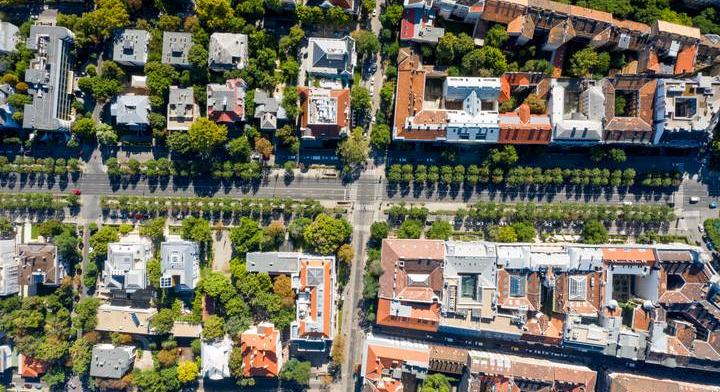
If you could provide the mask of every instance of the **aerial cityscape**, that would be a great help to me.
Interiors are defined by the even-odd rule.
[[[591,392],[720,392],[720,0],[0,0],[0,392],[68,391]]]

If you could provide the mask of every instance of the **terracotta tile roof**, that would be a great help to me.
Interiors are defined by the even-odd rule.
[[[20,354],[19,363],[19,373],[22,377],[31,378],[36,378],[42,376],[47,370],[47,365],[43,362],[27,356]]]
[[[49,285],[59,285],[64,274],[62,268],[57,259],[57,249],[54,244],[46,243],[40,244],[23,244],[18,246],[18,258],[20,259],[18,280],[21,285],[31,285],[35,280],[34,274],[39,273],[44,274],[42,284]]]
[[[652,312],[645,311],[642,307],[642,305],[638,305],[633,311],[632,325],[632,329],[636,331],[648,331],[653,318],[652,316]]]
[[[364,377],[366,381],[371,381],[376,391],[392,392],[403,391],[403,385],[401,381],[388,376],[389,371],[393,369],[402,369],[403,365],[407,363],[417,366],[427,368],[430,360],[430,355],[427,346],[421,345],[415,347],[412,345],[404,345],[396,343],[386,345],[374,339],[367,342],[367,349],[364,357],[365,361],[364,366]]]
[[[241,350],[243,354],[243,373],[245,377],[277,377],[282,363],[282,349],[280,343],[280,333],[271,323],[261,323],[259,326],[251,328],[241,334]]]
[[[655,263],[656,257],[653,248],[613,248],[602,248],[604,264],[614,263],[619,264],[646,264],[651,265]]]
[[[550,143],[552,125],[551,125],[549,116],[545,114],[541,115],[531,114],[529,104],[522,104],[515,112],[499,114],[500,122],[499,144],[546,144]]]
[[[653,26],[653,31],[661,33],[666,33],[686,37],[691,39],[700,40],[701,36],[700,30],[697,28],[673,23],[661,20],[656,20]]]
[[[302,111],[301,116],[301,129],[306,130],[306,136],[311,136],[317,139],[339,139],[342,129],[347,129],[349,124],[350,106],[350,89],[323,89],[317,88],[299,87],[300,107]],[[310,104],[313,100],[314,94],[320,96],[328,96],[334,99],[335,107],[335,123],[312,123],[311,115],[312,111]]]
[[[603,285],[600,283],[605,281],[605,271],[588,272],[583,274],[571,273],[561,273],[557,275],[555,282],[555,306],[554,311],[566,314],[571,313],[576,313],[581,315],[594,316],[600,311],[605,299],[604,295],[605,293]],[[569,296],[569,280],[571,276],[577,277],[584,276],[586,290],[584,299],[571,300]]]
[[[317,323],[322,323],[323,327],[321,338],[332,339],[332,318],[334,314],[333,308],[334,306],[332,295],[334,289],[332,278],[332,259],[326,258],[301,258],[299,266],[299,276],[300,282],[299,291],[303,291],[310,290],[310,314],[303,319],[299,320],[299,336],[309,335],[314,333],[306,332],[306,322],[311,321]],[[309,281],[309,268],[318,268],[322,269],[323,277],[322,287],[311,285]],[[317,304],[321,299],[323,304],[322,315],[318,315],[318,308]],[[322,294],[322,298],[317,297]]]
[[[482,11],[482,19],[488,21],[499,23],[507,24],[517,17],[524,14],[529,0],[487,0]]]
[[[529,0],[529,6],[553,12],[559,14],[576,17],[577,18],[583,18],[601,22],[608,23],[613,20],[612,14],[605,12],[582,7],[562,3],[549,0]]]
[[[501,269],[497,271],[497,285],[498,303],[501,307],[513,309],[523,306],[527,306],[532,311],[537,311],[540,307],[540,299],[541,283],[539,274],[535,272],[526,273],[522,271],[512,273],[505,269]],[[521,274],[525,283],[525,289],[523,295],[519,296],[510,296],[510,274],[514,275]]]
[[[693,263],[692,255],[688,252],[668,252],[659,251],[658,254],[662,268],[659,275],[659,286],[658,291],[660,303],[673,304],[688,304],[703,300],[707,297],[707,285],[710,280],[711,273],[706,266]],[[675,284],[681,279],[681,285],[673,288],[672,290],[668,288],[668,282],[671,275],[676,275]]]
[[[689,73],[694,71],[694,66],[698,47],[695,43],[691,45],[685,45],[678,53],[674,69],[675,74]]]
[[[409,40],[413,39],[414,35],[414,31],[416,15],[418,11],[422,12],[423,11],[413,8],[405,8],[401,21],[400,38],[402,40]]]
[[[720,360],[720,353],[718,353],[712,345],[707,342],[699,340],[695,340],[692,345],[693,351],[693,355],[695,358],[716,361]]]
[[[467,350],[445,346],[432,345],[430,347],[429,366],[429,370],[437,372],[460,374],[464,371],[465,364],[467,363]]]
[[[720,391],[720,387],[710,386],[698,384],[694,384],[664,379],[652,378],[638,375],[622,373],[612,373],[608,375],[610,379],[609,392],[645,392],[649,391],[656,392],[716,392]]]
[[[644,34],[650,33],[651,28],[649,25],[642,23],[630,20],[621,20],[613,19],[613,23],[617,28],[638,32]]]
[[[406,124],[408,117],[417,116],[422,110],[425,85],[425,79],[426,71],[420,62],[420,57],[409,48],[401,48],[398,57],[398,72],[395,97],[394,134],[396,137],[403,138],[410,140],[426,140],[431,141],[445,136],[445,130],[421,129],[407,129]],[[432,116],[432,114],[423,114],[418,121],[429,121],[433,119],[423,120],[423,116]]]
[[[330,0],[330,3],[334,6],[340,7],[341,8],[345,10],[351,10],[353,7],[353,1],[351,0]]]
[[[378,302],[377,319],[377,323],[381,325],[427,331],[437,331],[440,318],[440,312],[441,308],[439,303],[427,304],[423,304],[404,302],[400,301],[400,305],[410,307],[410,312],[408,316],[400,316],[393,314],[391,304],[392,300],[380,298]]]
[[[380,279],[379,297],[393,299],[407,287],[410,274],[420,274],[427,277],[426,283],[418,282],[414,287],[428,289],[436,293],[441,293],[443,284],[442,267],[444,259],[444,242],[439,240],[420,240],[386,239],[382,241],[381,260],[384,272]],[[431,302],[432,298],[425,298],[423,302]]]

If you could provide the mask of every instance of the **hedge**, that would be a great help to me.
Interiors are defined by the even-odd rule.
[[[0,193],[0,209],[12,211],[21,211],[28,210],[33,211],[50,210],[52,211],[64,209],[66,207],[74,207],[80,205],[78,196],[72,195],[56,195],[49,193]]]

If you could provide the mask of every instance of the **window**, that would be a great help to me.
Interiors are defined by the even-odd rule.
[[[572,301],[582,301],[586,300],[587,291],[587,287],[586,283],[587,279],[586,276],[569,276],[569,299]]]
[[[475,299],[476,293],[477,280],[475,275],[461,275],[461,297]]]
[[[510,297],[521,297],[525,296],[525,277],[521,275],[510,275]]]

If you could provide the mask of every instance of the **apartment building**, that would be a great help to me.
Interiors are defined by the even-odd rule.
[[[312,88],[300,87],[300,106],[302,110],[301,119],[301,138],[308,140],[337,140],[349,133],[351,105],[350,98],[350,89],[331,89],[310,87]]]

